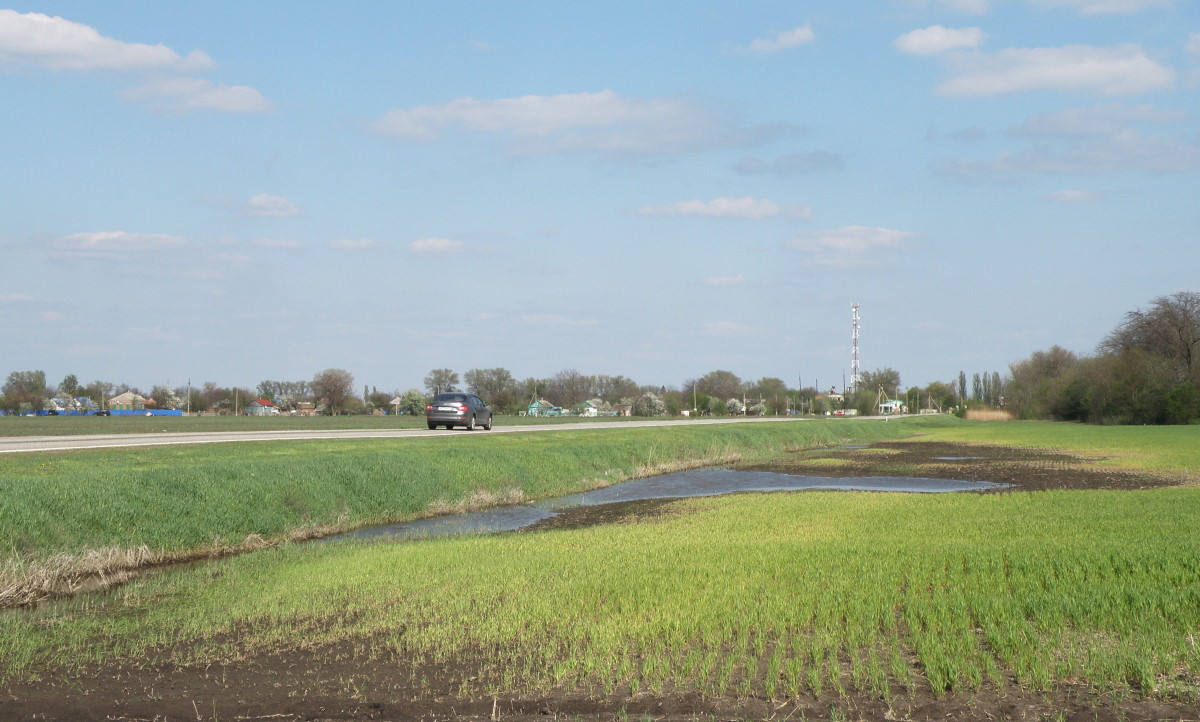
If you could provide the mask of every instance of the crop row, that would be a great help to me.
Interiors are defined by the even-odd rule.
[[[533,694],[563,689],[598,695],[685,690],[706,694],[782,698],[803,694],[863,692],[885,696],[926,687],[938,694],[1015,682],[1034,691],[1070,682],[1158,697],[1196,699],[1200,686],[1200,541],[1193,528],[1200,506],[1197,489],[1162,489],[1142,492],[1050,492],[998,495],[915,495],[811,492],[687,500],[674,503],[670,514],[641,522],[575,530],[391,544],[344,543],[270,550],[138,583],[107,601],[77,602],[73,609],[0,616],[0,676],[19,678],[72,664],[119,660],[198,664],[300,649],[315,657],[352,644],[360,655],[418,669],[429,663],[463,671],[455,686],[465,695]]]

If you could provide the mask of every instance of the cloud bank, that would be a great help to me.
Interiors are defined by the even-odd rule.
[[[196,49],[185,57],[166,46],[124,42],[103,36],[93,28],[58,17],[53,17],[38,13],[23,14],[9,9],[0,9],[0,64],[29,65],[56,71],[84,71],[115,70],[119,71],[170,70],[189,72],[210,69],[216,66],[209,56]]]
[[[543,153],[575,151],[656,154],[745,145],[794,132],[795,128],[785,125],[748,129],[737,128],[729,119],[702,103],[687,97],[638,98],[621,96],[611,90],[493,99],[459,98],[441,104],[391,110],[370,126],[380,134],[407,141],[434,142],[453,129],[502,134],[514,138],[518,152]]]
[[[953,77],[938,86],[937,94],[961,97],[985,97],[1032,91],[1069,91],[1092,92],[1107,96],[1137,94],[1161,90],[1171,87],[1176,76],[1173,70],[1148,57],[1140,46],[1132,43],[1106,47],[1077,45],[1049,48],[1012,48],[993,53],[953,53],[946,55]]]

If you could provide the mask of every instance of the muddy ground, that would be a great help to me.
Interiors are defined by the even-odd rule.
[[[906,695],[898,690],[891,700],[865,695],[846,697],[825,696],[783,700],[712,698],[685,692],[656,696],[619,694],[602,699],[566,692],[545,697],[463,699],[454,694],[463,680],[472,677],[472,666],[413,665],[407,660],[368,659],[349,646],[306,654],[271,655],[202,669],[164,665],[113,665],[41,681],[0,687],[0,721],[15,720],[310,720],[615,720],[1014,720],[1126,721],[1200,720],[1200,707],[1195,702],[1143,699],[1136,694],[1100,695],[1085,687],[1064,687],[1047,694],[1025,692],[1015,685],[937,698],[926,690]],[[1143,489],[1176,484],[1181,480],[1103,469],[1090,460],[1035,450],[939,443],[886,442],[866,448],[843,448],[794,455],[780,462],[743,468],[820,476],[914,476],[1011,483],[1013,492],[1055,489]],[[673,511],[671,500],[650,500],[572,510],[537,525],[534,529],[568,528],[600,524],[629,523]]]

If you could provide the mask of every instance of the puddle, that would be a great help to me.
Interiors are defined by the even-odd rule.
[[[908,477],[860,477],[838,478],[794,475],[760,471],[737,471],[726,469],[699,469],[644,478],[590,491],[526,505],[503,507],[465,514],[363,529],[324,539],[366,539],[382,537],[413,539],[513,531],[530,526],[570,508],[640,500],[700,497],[744,492],[797,491],[810,490],[933,493],[992,490],[1010,487],[1005,484]]]

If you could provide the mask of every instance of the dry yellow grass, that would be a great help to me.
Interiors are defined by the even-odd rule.
[[[1012,421],[1014,418],[1010,412],[998,409],[969,409],[966,413],[967,420],[988,421]]]

